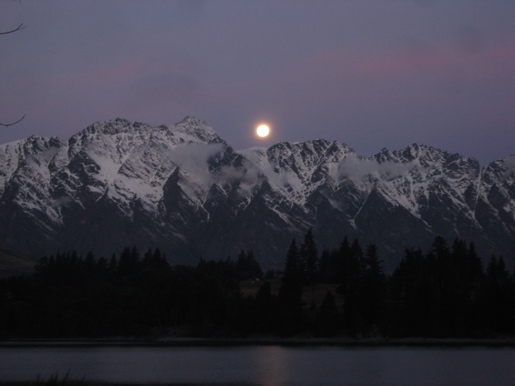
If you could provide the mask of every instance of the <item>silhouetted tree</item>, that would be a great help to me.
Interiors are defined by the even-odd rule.
[[[304,268],[305,274],[305,278],[307,283],[312,283],[317,273],[318,267],[318,252],[316,243],[311,229],[310,228],[306,234],[305,234],[303,243],[301,244],[299,254],[300,252],[300,260]]]
[[[153,252],[150,248],[144,255],[142,264],[144,269],[149,270],[162,270],[170,268],[169,264],[167,261],[165,256],[160,252],[159,248],[156,248]]]
[[[515,333],[515,278],[507,271],[503,258],[492,255],[485,274],[473,244],[467,245],[463,240],[455,239],[450,249],[445,240],[436,237],[432,247],[425,255],[419,248],[407,249],[400,263],[391,276],[385,278],[375,244],[368,245],[364,254],[357,240],[351,246],[345,238],[340,247],[323,253],[320,264],[321,273],[331,264],[342,263],[338,278],[343,308],[339,309],[332,293],[327,293],[321,304],[313,303],[310,313],[305,312],[302,295],[306,281],[295,239],[290,245],[286,258],[285,270],[278,296],[273,295],[270,282],[265,282],[254,296],[245,296],[240,292],[237,264],[229,259],[222,261],[207,261],[202,259],[196,267],[179,266],[169,267],[160,251],[148,250],[141,261],[136,248],[124,248],[118,262],[115,254],[109,261],[101,256],[97,261],[91,253],[83,257],[74,252],[57,253],[40,260],[32,277],[0,279],[0,339],[135,336],[157,336],[171,328],[178,328],[187,336],[246,336],[257,333],[277,333],[283,337],[303,333],[326,337],[341,333],[352,335],[370,335],[378,331],[393,337],[478,337],[505,336]],[[249,257],[244,253],[243,264]]]
[[[367,248],[364,259],[363,272],[360,281],[358,298],[360,311],[363,319],[364,327],[367,329],[374,325],[378,326],[383,320],[385,309],[386,295],[385,276],[377,252],[377,246],[371,243]]]
[[[314,331],[315,336],[322,337],[331,337],[335,335],[338,331],[339,324],[340,324],[338,311],[335,302],[335,297],[331,292],[327,292],[320,307],[315,324]]]
[[[270,282],[265,281],[258,291],[256,295],[255,300],[257,315],[257,325],[258,331],[264,332],[268,332],[272,330],[275,312],[276,302],[276,298],[272,295]]]
[[[252,278],[263,279],[263,273],[259,264],[256,259],[252,250],[250,250],[246,253],[242,250],[239,255],[236,264],[236,268],[240,280],[247,280]]]
[[[348,243],[345,238],[339,250],[342,268],[339,291],[343,296],[344,301],[343,306],[343,316],[344,326],[350,330],[356,332],[363,323],[363,317],[360,302],[360,284],[363,273],[363,252],[357,238],[349,248]]]
[[[485,280],[483,294],[483,303],[486,313],[486,326],[489,331],[503,332],[514,331],[513,323],[515,323],[515,289],[511,278],[505,266],[504,259],[501,257],[492,256],[488,265]]]
[[[302,297],[304,277],[304,273],[301,265],[299,252],[294,238],[291,243],[287,254],[284,274],[279,291],[277,324],[278,330],[281,335],[293,335],[301,330],[303,321],[302,304]]]
[[[393,313],[390,325],[389,334],[393,335],[416,336],[425,336],[432,335],[435,330],[435,324],[438,318],[437,301],[436,297],[433,258],[424,256],[420,248],[414,249],[406,249],[397,269],[393,273],[391,281],[391,286]]]
[[[301,298],[303,286],[303,271],[299,253],[295,239],[293,239],[288,250],[285,264],[284,275],[281,281],[281,286],[279,292],[280,298],[287,299],[285,298],[294,299]]]
[[[139,272],[140,272],[141,268],[141,263],[138,250],[135,246],[132,248],[126,247],[122,252],[119,259],[118,264],[118,275],[122,277],[126,277],[134,275]]]

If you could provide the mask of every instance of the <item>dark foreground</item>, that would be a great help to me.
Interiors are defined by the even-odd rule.
[[[25,382],[0,382],[0,385],[5,386],[43,386],[41,385],[50,386],[58,385],[75,386],[146,386],[154,385],[159,386],[166,386],[171,385],[175,386],[203,385],[213,386],[222,385],[232,385],[236,386],[241,385],[251,385],[251,383],[228,383],[224,382],[218,383],[157,383],[153,382],[147,383],[124,383],[112,382],[92,381],[69,379],[64,378],[64,379],[57,378],[47,380],[43,379]]]
[[[33,276],[0,279],[0,340],[108,339],[114,337],[159,341],[196,338],[222,340],[223,344],[248,340],[249,344],[260,344],[262,338],[287,342],[306,340],[310,344],[320,339],[327,344],[355,344],[392,345],[392,339],[417,337],[429,339],[478,339],[484,342],[494,338],[515,336],[515,276],[507,270],[503,258],[492,256],[486,270],[472,245],[456,239],[451,247],[441,238],[436,237],[431,251],[425,254],[419,249],[408,249],[396,270],[388,277],[382,270],[376,247],[372,244],[363,251],[357,239],[352,243],[345,237],[339,248],[319,254],[312,234],[308,232],[298,248],[294,239],[288,251],[284,271],[263,273],[252,252],[242,252],[237,260],[201,261],[195,266],[171,266],[158,249],[147,251],[142,257],[136,247],[124,249],[119,257],[113,255],[110,260],[90,254],[84,257],[72,252],[43,258],[36,267]]]
[[[210,386],[225,385],[232,385],[236,386],[241,385],[252,385],[249,383],[228,383],[224,382],[220,383],[149,383],[119,383],[111,382],[91,381],[67,379],[59,379],[55,380],[40,380],[25,382],[0,382],[0,385],[5,386],[34,386],[49,385],[47,386],[60,385],[73,386],[77,385],[88,386],[151,386],[149,385],[163,386],[174,385],[172,386],[191,385],[206,385]]]
[[[211,348],[264,346],[309,348],[314,347],[371,347],[432,347],[439,348],[482,347],[488,348],[505,347],[515,347],[515,337],[487,339],[437,339],[415,338],[393,339],[375,339],[371,338],[357,339],[229,339],[179,339],[157,340],[109,340],[105,339],[99,340],[14,340],[0,341],[0,348],[85,348],[96,347],[136,347],[191,348],[198,347]]]

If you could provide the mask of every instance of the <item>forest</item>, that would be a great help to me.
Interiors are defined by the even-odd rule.
[[[220,261],[200,260],[196,266],[171,265],[159,249],[149,250],[142,254],[136,247],[127,247],[118,255],[114,254],[109,258],[66,252],[42,258],[31,276],[0,279],[0,339],[151,338],[178,337],[227,338],[274,338],[291,337],[314,338],[491,338],[512,337],[515,333],[515,275],[507,270],[502,256],[492,256],[484,267],[473,245],[457,239],[451,243],[437,236],[427,254],[419,248],[406,249],[399,265],[391,275],[385,275],[375,244],[361,246],[358,239],[351,241],[345,236],[338,248],[319,251],[311,229],[299,243],[294,238],[288,249],[283,270],[263,273],[252,251],[241,251],[238,257]]]

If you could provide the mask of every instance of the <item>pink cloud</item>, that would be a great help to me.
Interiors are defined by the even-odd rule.
[[[87,75],[89,79],[101,82],[108,81],[118,81],[133,78],[135,74],[142,68],[144,64],[142,59],[135,56],[129,60],[125,60],[120,63],[110,63],[107,65],[96,68],[91,73]]]
[[[472,54],[457,50],[438,50],[422,53],[401,53],[393,51],[387,51],[373,54],[362,59],[355,70],[359,74],[373,76],[382,76],[401,75],[412,71],[440,75],[447,79],[475,81],[487,80],[505,75],[515,76],[515,67],[511,64],[515,63],[515,46],[487,48],[479,52]]]

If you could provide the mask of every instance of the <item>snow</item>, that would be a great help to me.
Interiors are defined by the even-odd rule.
[[[315,193],[324,195],[335,210],[344,211],[351,205],[358,214],[373,189],[389,204],[405,208],[414,216],[430,226],[423,209],[429,197],[445,197],[449,212],[459,212],[479,228],[474,206],[480,200],[491,205],[492,213],[502,209],[515,219],[515,199],[513,195],[515,179],[515,155],[492,163],[481,169],[476,161],[416,143],[398,151],[383,150],[370,158],[363,157],[343,143],[320,140],[279,143],[268,148],[256,147],[235,152],[204,121],[191,117],[173,125],[156,127],[120,119],[95,123],[65,141],[55,138],[32,137],[0,146],[0,199],[8,186],[19,186],[13,201],[48,229],[61,224],[61,209],[74,203],[86,208],[87,204],[77,192],[87,192],[96,200],[104,197],[114,202],[126,217],[133,216],[131,203],[136,200],[156,219],[165,224],[159,216],[166,182],[178,168],[178,185],[187,204],[205,213],[206,222],[210,220],[210,209],[205,207],[209,192],[213,185],[219,189],[224,200],[236,200],[231,205],[236,214],[245,210],[266,182],[272,188],[265,198],[270,209],[293,230],[303,226],[290,212],[292,208],[316,217],[316,208],[308,204]],[[489,190],[495,183],[503,200],[499,208],[489,202]],[[472,187],[475,199],[471,208],[465,199],[465,192]]]

